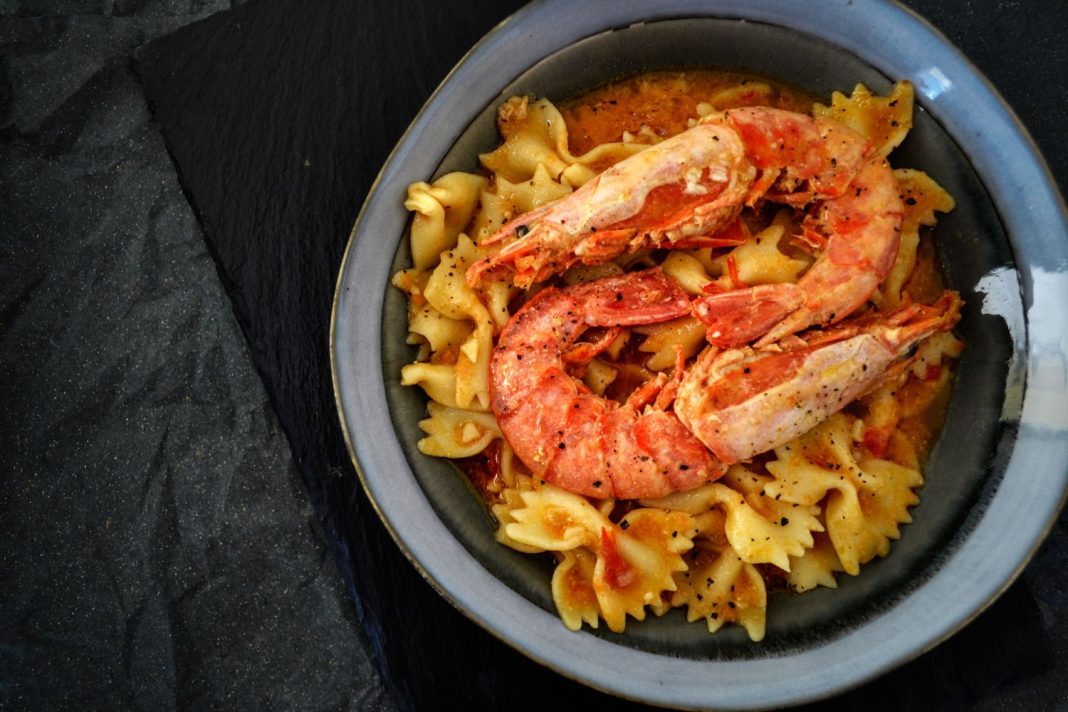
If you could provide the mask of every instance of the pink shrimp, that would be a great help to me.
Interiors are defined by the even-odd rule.
[[[568,374],[567,365],[591,360],[598,349],[608,345],[618,328],[668,320],[689,314],[690,306],[686,294],[657,268],[605,279],[561,289],[547,287],[519,309],[502,331],[491,361],[491,406],[504,435],[518,457],[539,477],[575,493],[598,498],[629,498],[654,497],[698,486],[721,476],[725,469],[672,413],[655,407],[639,410],[651,396],[644,387],[624,405],[597,396]],[[584,332],[597,326],[611,330],[593,346],[577,342]]]
[[[811,344],[795,338],[799,346],[791,350],[717,349],[711,346],[688,371],[679,386],[674,403],[674,414],[724,463],[745,460],[780,445],[809,430],[879,384],[889,368],[915,350],[914,345],[936,332],[950,330],[959,319],[962,303],[957,293],[946,291],[935,306],[907,305],[887,314],[861,318],[817,334]]]
[[[487,275],[511,267],[515,284],[524,288],[578,264],[600,264],[627,252],[650,247],[718,246],[737,243],[737,239],[705,237],[731,224],[741,210],[757,172],[745,155],[745,147],[738,133],[724,124],[708,123],[694,127],[615,164],[567,196],[515,218],[481,243],[488,246],[512,236],[518,238],[495,254],[472,265],[465,276],[473,287]]]
[[[816,262],[797,284],[763,285],[704,296],[695,303],[695,314],[707,324],[709,341],[721,346],[738,346],[759,338],[762,346],[813,325],[834,323],[848,316],[867,300],[890,269],[897,254],[902,205],[893,173],[863,137],[836,121],[770,108],[755,107],[732,110],[703,119],[697,126],[623,160],[566,197],[515,218],[482,243],[491,245],[514,235],[515,241],[469,268],[466,279],[474,286],[488,274],[511,267],[516,285],[525,287],[577,264],[594,264],[644,248],[738,245],[740,231],[724,231],[735,223],[742,208],[763,199],[798,207],[815,206],[803,223],[805,240],[823,249]]]
[[[886,160],[880,160],[866,165],[857,173],[845,194],[822,203],[817,217],[809,216],[805,226],[808,238],[826,244],[816,261],[797,283],[761,285],[699,297],[694,304],[694,314],[706,324],[709,341],[720,346],[738,346],[757,339],[756,346],[764,346],[811,326],[833,324],[848,316],[865,303],[891,269],[898,251],[902,210],[897,184]]]

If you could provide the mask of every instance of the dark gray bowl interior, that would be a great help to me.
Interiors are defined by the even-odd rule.
[[[1014,344],[1005,323],[1024,323],[1023,307],[1012,283],[1000,318],[981,309],[989,288],[982,279],[999,268],[1013,275],[1013,256],[1000,219],[981,179],[952,138],[925,110],[920,96],[914,127],[906,142],[890,157],[894,166],[924,169],[957,199],[956,210],[941,218],[934,234],[950,286],[960,291],[967,305],[958,332],[968,342],[944,432],[926,467],[921,502],[889,557],[864,566],[859,577],[840,575],[838,590],[820,589],[801,596],[779,593],[769,597],[766,640],[755,646],[740,628],[728,627],[711,637],[702,623],[688,624],[680,612],[642,622],[629,621],[624,635],[601,630],[588,632],[624,646],[693,659],[741,660],[802,651],[822,644],[869,621],[929,579],[967,537],[996,486],[1004,457],[1010,452],[1019,404],[1006,399],[1008,366],[1014,355]],[[707,67],[742,70],[771,77],[828,98],[833,89],[848,93],[858,81],[877,93],[887,93],[896,78],[886,77],[854,55],[814,37],[771,24],[706,18],[667,20],[592,36],[549,56],[509,83],[457,140],[434,174],[477,169],[477,155],[496,146],[495,111],[501,100],[519,93],[562,100],[614,78],[649,69]],[[466,549],[493,575],[548,612],[553,610],[549,584],[553,565],[547,558],[518,554],[494,542],[493,522],[462,476],[447,462],[421,455],[414,445],[423,435],[416,424],[425,414],[425,399],[419,389],[399,387],[400,368],[414,357],[405,342],[406,308],[402,293],[389,289],[382,313],[382,367],[392,422],[412,471],[441,520]],[[407,239],[399,234],[392,272],[410,265]]]

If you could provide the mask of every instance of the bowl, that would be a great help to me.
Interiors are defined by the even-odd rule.
[[[528,6],[495,29],[464,58],[425,105],[384,166],[355,224],[339,275],[333,318],[331,353],[339,415],[361,482],[392,535],[422,575],[471,619],[533,659],[579,681],[624,697],[673,707],[755,709],[815,700],[859,684],[929,649],[975,617],[1014,581],[1052,524],[1063,502],[1068,481],[1068,414],[1065,319],[1056,316],[1068,297],[1068,222],[1064,205],[1039,154],[1010,110],[965,58],[923,20],[897,5],[871,0],[813,4],[783,0],[584,4],[552,0]],[[388,284],[393,272],[408,265],[406,185],[454,170],[475,170],[477,154],[496,146],[495,107],[515,93],[563,99],[612,79],[650,69],[706,66],[742,70],[778,79],[825,97],[861,83],[882,94],[898,79],[910,79],[918,89],[915,128],[891,157],[895,166],[926,170],[956,198],[958,208],[940,220],[935,234],[949,282],[967,301],[958,332],[967,343],[944,430],[928,461],[920,503],[889,556],[866,565],[857,577],[840,576],[839,589],[770,597],[766,638],[753,644],[739,628],[713,634],[677,613],[628,624],[622,635],[602,629],[569,632],[556,616],[549,589],[551,566],[541,558],[523,555],[497,544],[490,515],[453,466],[417,452],[426,402],[419,390],[399,386],[400,366],[410,362],[404,296]]]

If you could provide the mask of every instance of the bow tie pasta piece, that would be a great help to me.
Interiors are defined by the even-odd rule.
[[[676,590],[674,574],[687,569],[681,554],[691,548],[696,528],[693,519],[684,513],[652,509],[635,510],[626,515],[618,525],[591,504],[584,498],[547,484],[520,494],[524,507],[508,512],[512,522],[503,527],[508,540],[539,549],[576,554],[560,557],[553,583],[554,600],[566,624],[573,626],[592,620],[590,591],[597,602],[598,614],[613,632],[623,632],[628,615],[638,620],[644,619],[646,606],[660,603],[664,593]],[[595,564],[589,566],[591,555]]]
[[[891,94],[885,97],[874,95],[862,84],[856,85],[850,98],[839,92],[833,92],[830,108],[817,103],[813,108],[813,115],[838,121],[847,125],[869,140],[876,148],[878,155],[885,157],[904,140],[913,124],[914,87],[909,81],[898,81]]]
[[[695,525],[692,518],[683,513],[651,509],[639,509],[631,512],[621,521],[619,529],[602,529],[602,548],[599,554],[593,582],[601,609],[601,614],[611,631],[623,632],[627,615],[643,621],[646,606],[659,604],[665,592],[673,592],[677,586],[674,575],[688,568],[681,554],[692,548]]]
[[[431,352],[442,354],[457,352],[468,339],[475,327],[467,320],[458,320],[447,317],[428,303],[421,308],[412,310],[409,317],[409,331],[411,337],[421,337],[429,346]],[[410,338],[408,342],[421,343],[418,338]]]
[[[514,523],[505,526],[506,534],[513,540],[545,550],[565,551],[581,546],[594,550],[600,545],[600,530],[606,526],[614,526],[607,518],[584,498],[551,485],[545,484],[536,489],[520,494],[524,506],[511,512]]]
[[[468,265],[480,258],[479,250],[466,235],[461,234],[455,248],[442,254],[441,261],[431,274],[423,293],[429,306],[447,318],[470,324],[472,329],[455,351],[442,354],[445,359],[452,358],[456,374],[456,403],[461,407],[489,411],[489,362],[493,347],[494,322],[487,308],[466,282],[463,275]]]
[[[503,177],[498,177],[495,182],[496,194],[507,202],[513,215],[524,213],[570,194],[573,189],[568,183],[554,180],[545,165],[538,165],[533,175],[529,180],[513,184]]]
[[[694,549],[687,556],[688,570],[675,575],[678,588],[671,597],[671,606],[687,606],[687,619],[691,622],[704,618],[711,634],[721,629],[724,623],[735,623],[744,628],[752,640],[764,640],[768,597],[763,575],[751,564],[745,563],[727,541],[725,519],[720,511],[712,510],[697,518],[698,533],[694,538]]]
[[[920,227],[934,227],[937,223],[936,212],[947,213],[955,209],[955,202],[951,195],[924,172],[912,169],[896,169],[894,172],[905,206],[901,227],[899,250],[894,263],[883,284],[872,296],[873,301],[884,309],[894,308],[901,304],[906,283],[914,273],[920,242]]]
[[[553,574],[551,585],[553,599],[561,619],[567,628],[574,631],[580,630],[583,622],[593,628],[597,628],[599,624],[601,609],[593,582],[597,560],[596,556],[588,550],[581,548],[562,552],[560,560]]]
[[[531,180],[539,166],[543,166],[554,180],[566,180],[573,187],[578,187],[606,168],[645,148],[645,144],[634,142],[605,143],[592,149],[583,155],[575,156],[570,151],[566,123],[557,108],[547,99],[533,100],[528,96],[510,98],[498,110],[498,126],[503,142],[498,148],[479,157],[483,167],[513,183]]]
[[[826,529],[844,570],[851,575],[859,574],[859,566],[877,556],[884,556],[889,552],[890,540],[900,538],[899,524],[912,522],[908,509],[920,500],[912,490],[923,484],[919,471],[887,461],[872,458],[858,462],[853,452],[852,421],[840,412],[805,435],[775,450],[777,459],[768,463],[767,468],[776,479],[765,486],[765,493],[787,502],[812,505],[826,497],[824,508]]]
[[[523,553],[538,553],[546,551],[543,547],[529,544],[518,541],[509,536],[507,532],[508,527],[516,522],[513,513],[526,507],[523,497],[524,493],[532,491],[534,487],[533,480],[529,475],[516,475],[514,485],[506,487],[499,493],[497,502],[491,506],[491,511],[498,525],[495,536],[498,542]]]
[[[410,237],[414,267],[418,270],[427,270],[436,265],[442,252],[455,246],[458,235],[471,220],[481,192],[487,181],[484,177],[460,172],[454,172],[441,177],[432,184],[418,182],[409,186],[404,206],[413,213]]]
[[[813,533],[825,531],[819,517],[820,507],[777,500],[765,492],[765,487],[774,478],[755,473],[740,465],[733,465],[718,485],[719,489],[718,501],[726,507],[725,532],[732,547],[745,562],[753,564],[768,563],[790,572],[792,558],[800,557],[814,545]]]
[[[649,326],[636,327],[634,331],[647,337],[638,347],[639,352],[652,354],[645,362],[645,367],[652,371],[662,371],[670,369],[676,365],[677,353],[676,347],[681,347],[684,358],[688,359],[694,356],[706,345],[705,338],[706,329],[703,323],[691,315],[667,322]]]
[[[445,406],[433,401],[428,404],[429,417],[419,422],[419,426],[428,435],[417,443],[419,450],[429,456],[456,459],[470,457],[482,452],[492,441],[503,437],[492,413],[480,412]]]
[[[819,533],[814,536],[814,545],[800,557],[791,557],[791,567],[787,579],[787,585],[797,593],[803,593],[819,586],[830,588],[837,588],[836,573],[844,571],[829,537],[824,533]]]
[[[770,84],[763,82],[751,82],[743,85],[721,90],[711,97],[708,102],[697,106],[698,115],[705,116],[718,111],[747,106],[771,106],[776,92]]]
[[[846,572],[855,575],[859,572],[859,566],[877,556],[885,556],[889,553],[890,541],[900,539],[899,525],[913,521],[908,509],[919,502],[919,497],[911,490],[922,485],[923,481],[918,471],[885,460],[869,459],[858,464],[860,486],[854,489],[844,488],[829,497],[825,513],[828,532]]]
[[[703,514],[714,508],[720,508],[724,515],[723,530],[727,540],[734,551],[744,562],[752,564],[772,564],[786,571],[790,571],[790,558],[802,556],[807,549],[813,546],[812,532],[824,531],[818,517],[819,507],[775,500],[763,493],[763,485],[773,478],[756,474],[736,464],[719,482],[654,500],[641,500],[644,505],[684,511],[694,515]]]
[[[780,246],[785,247],[784,237],[788,235],[789,219],[779,219],[771,225],[712,262],[720,276],[716,283],[725,290],[768,284],[776,284],[797,282],[800,274],[813,263],[811,259],[789,256]],[[780,211],[780,215],[786,215],[785,211]]]

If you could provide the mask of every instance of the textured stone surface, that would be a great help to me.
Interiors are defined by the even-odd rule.
[[[7,3],[0,25],[3,52],[0,79],[0,182],[0,434],[0,709],[66,707],[155,709],[220,707],[389,709],[392,705],[379,679],[290,453],[164,144],[129,65],[130,52],[143,42],[225,8],[225,3]]]

